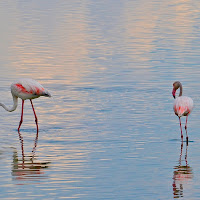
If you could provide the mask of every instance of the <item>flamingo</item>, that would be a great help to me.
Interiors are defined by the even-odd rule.
[[[175,99],[173,106],[173,109],[175,113],[175,115],[177,115],[179,119],[180,126],[181,132],[181,137],[183,141],[183,136],[181,124],[181,118],[182,116],[186,116],[185,131],[186,129],[186,141],[188,145],[187,123],[188,117],[191,112],[193,108],[193,101],[190,97],[184,96],[182,96],[182,84],[178,81],[177,81],[173,83],[173,87],[172,94]],[[176,99],[176,91],[179,87],[180,89],[179,95]]]
[[[23,120],[24,101],[27,99],[29,99],[32,107],[35,118],[35,121],[37,129],[37,134],[38,132],[38,121],[35,110],[33,105],[32,100],[41,96],[51,97],[51,95],[41,84],[34,80],[32,79],[24,78],[16,81],[11,84],[11,93],[13,97],[13,106],[10,108],[6,107],[3,103],[0,103],[0,107],[1,105],[6,111],[11,112],[15,110],[16,110],[18,103],[18,98],[21,98],[22,100],[21,120],[20,120],[18,128],[18,132],[20,135],[20,128],[22,124]]]

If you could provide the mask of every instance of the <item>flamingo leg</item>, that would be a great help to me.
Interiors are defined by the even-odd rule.
[[[24,161],[24,156],[25,158],[24,152],[23,141],[23,137],[21,135],[20,131],[18,131],[19,137],[21,143],[22,157],[23,163]]]
[[[32,152],[33,153],[32,156],[32,160],[34,158],[35,152],[37,146],[38,138],[38,131],[37,131],[35,140],[34,145]]]
[[[36,128],[37,126],[37,133],[38,131],[38,121],[34,107],[31,99],[30,100],[32,107],[35,118]]]
[[[24,100],[22,100],[22,106],[21,115],[21,119],[19,123],[18,131],[19,137],[21,143],[22,157],[24,160],[24,154],[23,141],[23,137],[22,137],[20,132],[20,128],[23,122],[23,114],[24,104]]]
[[[183,133],[182,133],[181,120],[179,116],[180,127],[181,131],[181,138],[183,141]]]
[[[30,100],[32,107],[35,118],[36,128],[37,126],[37,131],[35,140],[34,145],[32,152],[33,154],[33,159],[34,157],[34,156],[37,144],[38,140],[38,136],[39,130],[38,125],[38,121],[34,107],[31,98]]]
[[[182,139],[181,148],[181,149],[179,161],[179,166],[181,166],[182,153],[183,149],[183,141]]]
[[[23,114],[24,104],[24,100],[22,100],[22,106],[21,115],[21,119],[19,123],[18,130],[19,133],[20,129],[20,128],[23,122]]]
[[[186,151],[185,158],[186,166],[188,166],[187,160],[187,156],[188,144],[186,147]]]
[[[188,116],[187,114],[186,119],[185,129],[186,131],[186,140],[188,146],[188,139],[187,128],[187,124]]]

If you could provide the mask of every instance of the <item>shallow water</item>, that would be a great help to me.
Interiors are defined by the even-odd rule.
[[[22,155],[21,144],[18,135],[17,128],[20,120],[21,100],[17,110],[11,114],[1,108],[0,116],[1,120],[0,140],[0,195],[1,199],[79,199],[83,200],[114,199],[126,200],[133,199],[200,199],[199,145],[200,141],[199,133],[200,127],[198,114],[200,105],[199,73],[200,53],[199,26],[200,22],[199,13],[200,4],[198,0],[184,1],[138,1],[118,1],[114,0],[104,1],[18,1],[9,0],[0,2],[0,23],[1,27],[0,48],[0,77],[1,101],[11,107],[12,101],[9,87],[14,80],[23,77],[34,78],[50,91],[52,98],[42,97],[33,101],[39,121],[39,136],[34,155],[32,151],[35,145],[36,129],[33,113],[29,101],[25,101],[24,121],[21,128],[21,135],[23,136],[24,160]],[[188,121],[189,144],[181,143],[178,118],[174,115],[172,107],[174,101],[171,94],[172,84],[176,80],[183,82],[183,93],[193,98],[195,107]]]

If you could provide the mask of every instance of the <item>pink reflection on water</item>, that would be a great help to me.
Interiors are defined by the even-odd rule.
[[[190,182],[193,178],[193,173],[192,168],[188,165],[187,156],[188,145],[186,145],[186,149],[185,158],[186,159],[182,160],[183,142],[182,142],[181,146],[181,150],[179,160],[179,165],[175,166],[174,167],[173,184],[172,183],[173,188],[173,192],[174,198],[177,198],[184,197],[184,193],[183,192],[185,187],[187,188],[190,184]],[[182,161],[186,162],[184,163],[186,164],[182,164]]]
[[[23,137],[22,137],[20,132],[18,132],[19,134],[19,139],[21,144],[22,158],[18,158],[17,152],[15,152],[14,151],[13,156],[12,175],[14,180],[21,181],[18,185],[23,185],[28,183],[23,181],[33,181],[34,181],[46,178],[48,178],[46,177],[44,169],[49,167],[50,162],[42,162],[36,161],[35,157],[35,153],[37,145],[38,139],[38,131],[37,131],[35,140],[31,156],[25,156],[24,150]]]

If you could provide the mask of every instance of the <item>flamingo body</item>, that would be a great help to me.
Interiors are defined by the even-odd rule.
[[[11,93],[15,96],[21,98],[23,100],[29,99],[33,99],[37,98],[41,96],[46,96],[50,97],[51,96],[49,92],[46,90],[44,88],[41,84],[36,81],[32,79],[29,79],[25,78],[14,82],[11,86]]]
[[[174,102],[173,108],[175,113],[178,117],[186,116],[190,114],[193,108],[193,101],[190,97],[184,96],[179,96],[181,97],[177,97]]]

